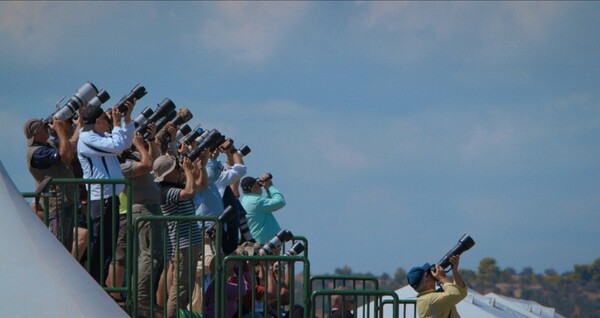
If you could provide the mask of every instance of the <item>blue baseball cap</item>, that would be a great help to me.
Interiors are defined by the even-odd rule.
[[[425,273],[429,270],[430,270],[431,266],[429,263],[425,263],[425,264],[419,267],[414,267],[408,272],[407,277],[408,282],[411,287],[416,290],[417,288],[420,284],[423,278]]]

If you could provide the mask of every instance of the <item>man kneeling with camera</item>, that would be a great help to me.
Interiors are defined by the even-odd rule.
[[[455,306],[467,296],[467,292],[466,285],[458,270],[460,255],[454,255],[449,258],[455,283],[450,283],[443,267],[438,265],[432,267],[428,262],[420,267],[415,267],[410,270],[407,276],[409,284],[418,292],[416,307],[420,318],[456,318],[460,317]],[[436,291],[436,283],[443,286],[443,291]]]

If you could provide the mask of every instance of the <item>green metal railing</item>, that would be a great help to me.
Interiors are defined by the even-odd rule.
[[[286,311],[297,309],[298,305],[302,307],[304,317],[314,317],[319,312],[323,318],[329,316],[331,309],[331,300],[334,295],[351,296],[356,300],[352,306],[356,317],[382,317],[384,308],[393,310],[393,317],[398,317],[399,305],[404,305],[403,313],[406,317],[408,305],[415,305],[415,300],[399,300],[395,292],[379,290],[379,283],[376,277],[351,275],[322,275],[310,276],[310,264],[308,256],[308,240],[302,236],[294,236],[291,241],[282,245],[283,253],[298,240],[304,244],[304,252],[296,256],[224,256],[219,253],[214,254],[216,265],[214,269],[215,288],[214,292],[215,308],[215,317],[224,317],[227,309],[227,267],[233,263],[237,264],[238,307],[239,311],[236,317],[242,317],[242,303],[243,264],[247,263],[252,279],[248,287],[248,296],[252,305],[257,301],[256,288],[259,283],[264,285],[265,293],[263,298],[265,310],[261,313],[255,311],[255,307],[247,308],[251,317],[264,317],[270,301],[273,305],[270,312],[280,317]],[[161,303],[167,308],[167,299],[165,295],[161,300],[156,293],[157,287],[167,294],[167,278],[161,285],[156,282],[161,271],[165,277],[170,263],[166,255],[169,238],[167,226],[167,222],[198,222],[204,226],[208,222],[216,222],[213,246],[216,251],[221,251],[222,225],[217,217],[205,216],[177,216],[143,215],[134,219],[132,211],[132,192],[130,180],[122,179],[52,179],[50,186],[64,189],[66,185],[87,186],[94,184],[102,184],[101,197],[105,192],[105,187],[112,187],[112,194],[118,185],[125,185],[127,199],[126,208],[126,250],[124,287],[109,287],[103,282],[99,282],[107,293],[115,292],[125,295],[125,301],[121,304],[126,312],[132,317],[145,316],[164,316],[166,312],[155,311],[154,305],[149,308],[149,312],[140,312],[140,305],[138,299],[139,264],[140,244],[139,238],[141,226],[146,223],[157,224],[157,227],[151,226],[151,231],[160,230],[161,243],[150,239],[150,252],[156,244],[160,244],[162,251],[162,264],[150,276],[150,283],[149,304]],[[39,193],[27,192],[22,195],[27,198],[37,197],[42,200],[44,221],[48,227],[49,221],[49,202],[55,199],[60,206],[64,206],[65,200],[64,190],[60,197],[51,191]],[[80,202],[89,203],[91,199],[89,191],[85,198],[79,198],[77,187],[73,187],[74,207],[68,211],[75,219],[80,212],[88,225],[92,225],[90,204],[79,206]],[[185,261],[190,268],[190,277],[200,261],[204,264],[204,244],[199,258],[191,255]],[[177,308],[179,315],[190,316],[192,291],[188,297],[188,305],[184,308]],[[115,265],[116,238],[117,234],[113,226],[111,242],[115,244],[112,249],[112,265]],[[278,277],[275,282],[268,272],[275,263],[287,265],[288,270],[284,272],[281,266],[272,273],[273,277]],[[264,280],[256,282],[257,269],[264,265]],[[286,286],[289,293],[284,298],[277,292],[274,296],[270,288],[280,292]],[[113,201],[112,210],[113,216],[119,218],[119,207]],[[90,251],[92,233],[88,230],[86,251]],[[91,253],[87,252],[86,268],[89,272],[92,259]],[[299,265],[302,265],[302,278],[297,282],[295,278]],[[100,244],[104,244],[103,227],[100,231]],[[194,289],[194,281],[188,278],[190,291]],[[75,247],[74,254],[78,260],[81,252]],[[115,286],[116,274],[108,278]],[[359,303],[363,305],[361,313],[357,313]],[[78,231],[74,232],[74,241],[78,240]],[[289,280],[289,285],[283,286],[283,279]],[[204,240],[206,227],[201,225]],[[180,234],[187,235],[191,242],[191,232]],[[342,285],[346,290],[335,290]],[[74,230],[61,228],[61,233],[67,230]],[[103,256],[101,247],[100,261]]]
[[[408,312],[407,310],[409,306],[413,306],[413,313],[412,317],[415,318],[417,317],[416,303],[416,299],[401,299],[396,303],[391,300],[387,299],[382,301],[381,317],[382,315],[383,317],[385,306],[387,305],[391,305],[396,307],[401,306],[402,306],[402,316],[400,317],[408,317]],[[398,311],[399,313],[399,308]]]
[[[253,307],[250,311],[250,317],[261,317],[267,314],[267,310],[270,301],[276,304],[271,310],[280,318],[286,306],[288,312],[294,309],[296,302],[295,287],[295,281],[296,263],[301,263],[303,266],[303,285],[301,299],[302,306],[304,309],[303,317],[309,317],[309,302],[308,287],[309,281],[310,263],[307,257],[303,256],[226,256],[223,260],[222,268],[227,268],[228,263],[237,263],[237,286],[243,285],[242,278],[243,274],[241,266],[245,261],[250,269],[250,275],[253,279],[249,287],[249,291],[251,295],[250,303],[255,303],[257,297],[255,292],[256,282],[254,279],[257,274],[256,269],[256,265],[265,266],[263,287],[265,288],[265,293],[262,299],[265,303],[263,315],[255,312]],[[282,275],[287,275],[283,279],[288,280],[290,284],[286,287],[289,291],[287,299],[283,299],[278,292],[274,300],[269,295],[269,285],[274,286],[277,290],[281,290],[282,284]],[[270,281],[268,270],[277,272],[280,279],[276,282]],[[286,273],[281,264],[277,269],[270,269],[274,263],[286,263],[288,268]],[[240,309],[241,307],[241,287],[238,290],[238,303]],[[225,289],[222,289],[221,299],[226,299],[227,295]],[[225,313],[226,303],[222,302],[221,313]],[[221,271],[223,283],[225,280],[226,270]],[[242,313],[240,310],[237,317],[242,317]]]
[[[200,222],[203,224],[202,229],[202,237],[204,238],[206,234],[206,222],[214,222],[218,225],[215,228],[214,249],[218,251],[221,250],[221,245],[222,225],[217,217],[209,216],[151,216],[145,215],[136,218],[134,221],[133,230],[134,243],[133,252],[127,254],[135,255],[139,255],[139,228],[143,222],[157,223],[161,224],[162,236],[164,239],[161,245],[163,248],[163,255],[167,255],[167,240],[169,240],[166,224],[168,222]],[[128,311],[132,317],[138,317],[139,313],[137,284],[138,280],[138,258],[134,257],[132,274],[134,283],[132,297],[134,306]],[[189,290],[192,291],[194,282],[190,279],[192,270],[196,272],[197,263],[200,262],[205,265],[205,253],[206,245],[203,244],[201,248],[201,258],[196,257],[192,259],[192,255],[186,260],[190,269],[190,276],[188,280],[191,286],[187,286]],[[222,299],[216,296],[220,294],[220,290],[223,284],[221,275],[222,267],[217,265],[215,268],[215,299],[217,303],[217,308],[220,308]],[[221,256],[219,252],[214,255],[216,264],[221,264]],[[191,311],[191,300],[188,298],[188,308],[177,308],[177,311],[182,310]],[[163,259],[163,268],[166,269],[169,265],[169,260],[165,256]],[[152,306],[149,311],[151,317],[155,317],[157,313]],[[154,275],[150,275],[150,286],[155,286]],[[153,293],[150,293],[150,303],[154,303],[156,299]],[[157,243],[150,239],[150,250],[152,251],[152,246]],[[166,278],[163,286],[157,286],[166,290]],[[166,307],[167,300],[165,295],[165,299],[162,300]],[[188,239],[191,243],[191,230]],[[156,230],[152,227],[151,231]],[[149,236],[153,238],[154,234]],[[191,291],[189,296],[192,297]],[[220,317],[216,314],[215,317]]]
[[[92,226],[91,213],[91,208],[89,204],[84,205],[83,211],[79,205],[82,202],[91,203],[91,192],[88,190],[86,198],[80,198],[79,193],[78,186],[86,185],[89,190],[90,185],[97,184],[101,185],[100,197],[104,197],[105,191],[105,186],[110,186],[113,194],[117,192],[115,190],[117,185],[124,185],[126,190],[127,202],[127,219],[126,224],[127,230],[126,234],[127,250],[131,250],[132,241],[130,228],[132,223],[131,216],[131,197],[132,193],[130,180],[124,179],[87,179],[65,178],[53,178],[49,183],[47,188],[55,188],[57,187],[62,189],[60,198],[56,198],[56,192],[48,191],[37,194],[33,192],[26,192],[22,195],[27,198],[34,198],[37,196],[43,200],[43,214],[44,222],[48,227],[49,221],[49,210],[50,200],[54,200],[58,201],[56,204],[61,207],[65,207],[65,191],[66,185],[75,185],[72,190],[73,204],[73,210],[63,212],[71,213],[71,217],[77,221],[78,214],[82,213],[86,220],[88,226]],[[131,275],[125,275],[125,286],[121,287],[107,287],[104,281],[99,282],[106,292],[115,292],[130,295],[132,286]],[[104,260],[104,239],[103,235],[104,225],[104,214],[100,214],[100,260]],[[92,257],[90,250],[90,246],[92,238],[92,232],[88,230],[86,252],[87,250],[86,269],[89,273]],[[113,241],[112,252],[112,266],[116,265],[115,255],[116,249],[116,237],[118,234],[113,224],[111,243]],[[118,223],[119,209],[113,200],[111,212]],[[132,256],[128,252],[126,255],[125,267],[130,268],[133,260]],[[126,297],[125,308],[132,307],[130,297]],[[102,262],[100,265],[100,272],[102,273],[106,270]],[[79,259],[79,252],[76,246],[75,255],[76,259]],[[74,231],[74,240],[78,241],[78,232]],[[115,277],[113,274],[112,281],[112,285],[115,285]],[[64,233],[65,229],[60,227],[59,233]]]
[[[339,290],[340,286],[346,290],[379,290],[379,283],[377,277],[366,275],[315,275],[310,278],[311,293],[316,290]],[[327,313],[331,312],[332,306],[332,297],[321,297],[317,302],[313,304],[314,308],[322,313]],[[353,302],[355,312],[358,307],[363,305],[367,306],[367,310],[371,305],[371,297],[368,296],[360,297]]]
[[[382,303],[385,296],[390,297],[393,305],[392,310],[392,317],[398,317],[398,306],[399,300],[397,295],[394,291],[388,290],[344,290],[326,289],[324,290],[317,290],[312,292],[311,297],[311,315],[314,316],[317,312],[315,305],[318,297],[323,297],[331,299],[331,296],[335,296],[338,295],[342,297],[351,296],[355,299],[359,296],[366,298],[375,298],[374,303],[373,310],[366,310],[364,305],[362,312],[357,314],[357,307],[355,303],[353,310],[355,312],[355,316],[360,317],[381,317],[382,313],[381,306],[376,305]],[[329,316],[331,310],[328,312],[322,312],[323,317]],[[346,310],[344,302],[342,303],[341,311]]]

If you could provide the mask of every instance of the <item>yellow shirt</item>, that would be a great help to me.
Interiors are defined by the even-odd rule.
[[[455,283],[447,283],[443,285],[444,291],[442,292],[436,292],[434,289],[428,290],[418,294],[416,306],[420,318],[460,318],[455,306],[467,296],[467,289],[458,287]]]

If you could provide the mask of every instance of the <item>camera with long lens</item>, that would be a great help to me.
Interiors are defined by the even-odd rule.
[[[170,122],[177,130],[183,124],[187,122],[193,118],[192,114],[186,107],[182,107],[176,114],[176,116],[168,120],[172,120]],[[158,125],[162,123],[157,123],[157,129],[158,133],[157,133],[156,137],[160,139],[163,144],[168,144],[171,140],[171,136],[167,129],[163,129],[159,130]],[[161,128],[162,128],[167,124],[165,123]]]
[[[303,243],[299,241],[295,243],[294,243],[291,248],[284,253],[283,256],[296,256],[301,253],[305,250],[305,247]]]
[[[218,219],[221,224],[224,224],[234,219],[237,214],[237,210],[233,209],[231,205],[228,205],[221,214],[218,218]],[[214,237],[217,223],[212,223],[206,230],[207,235],[212,238]]]
[[[467,234],[464,234],[459,240],[456,246],[454,246],[451,250],[447,252],[441,260],[437,264],[431,265],[433,270],[438,265],[445,269],[452,264],[450,262],[450,257],[456,255],[460,255],[464,252],[468,250],[475,245],[475,241]]]
[[[177,112],[173,110],[166,115],[155,122],[156,128],[156,132],[160,132],[169,122],[170,121],[176,117],[177,113]],[[150,136],[150,132],[146,131],[143,136],[146,141]]]
[[[129,93],[119,100],[119,102],[112,108],[116,108],[121,114],[125,114],[127,112],[127,108],[124,104],[128,101],[132,103],[133,99],[139,100],[140,99],[147,94],[147,92],[144,86],[142,86],[138,83]]]
[[[144,135],[147,133],[147,126],[151,123],[155,123],[174,111],[176,107],[174,103],[168,98],[165,98],[157,107],[154,112],[147,111],[146,108],[143,113],[148,114],[148,117],[144,117],[145,119],[140,120],[140,123],[135,132],[139,132]],[[157,131],[159,129],[157,124]]]
[[[270,255],[272,252],[272,250],[278,247],[283,243],[293,238],[293,234],[289,231],[286,229],[281,229],[273,238],[263,245],[261,249],[266,255]]]
[[[95,85],[90,82],[86,82],[83,86],[81,86],[71,98],[57,111],[45,119],[44,122],[46,124],[52,124],[55,117],[61,120],[67,120],[73,118],[76,114],[80,107],[81,107],[87,103],[98,94],[98,90]]]
[[[205,149],[209,149],[213,151],[221,144],[225,141],[225,136],[221,135],[219,131],[214,129],[205,134],[205,137],[201,136],[197,138],[198,144],[194,149],[187,154],[188,158],[192,161],[195,161]]]
[[[192,145],[192,144],[200,135],[204,133],[204,130],[201,128],[201,124],[198,124],[192,131],[184,136],[183,139],[179,138],[177,139],[182,143],[188,146]]]

